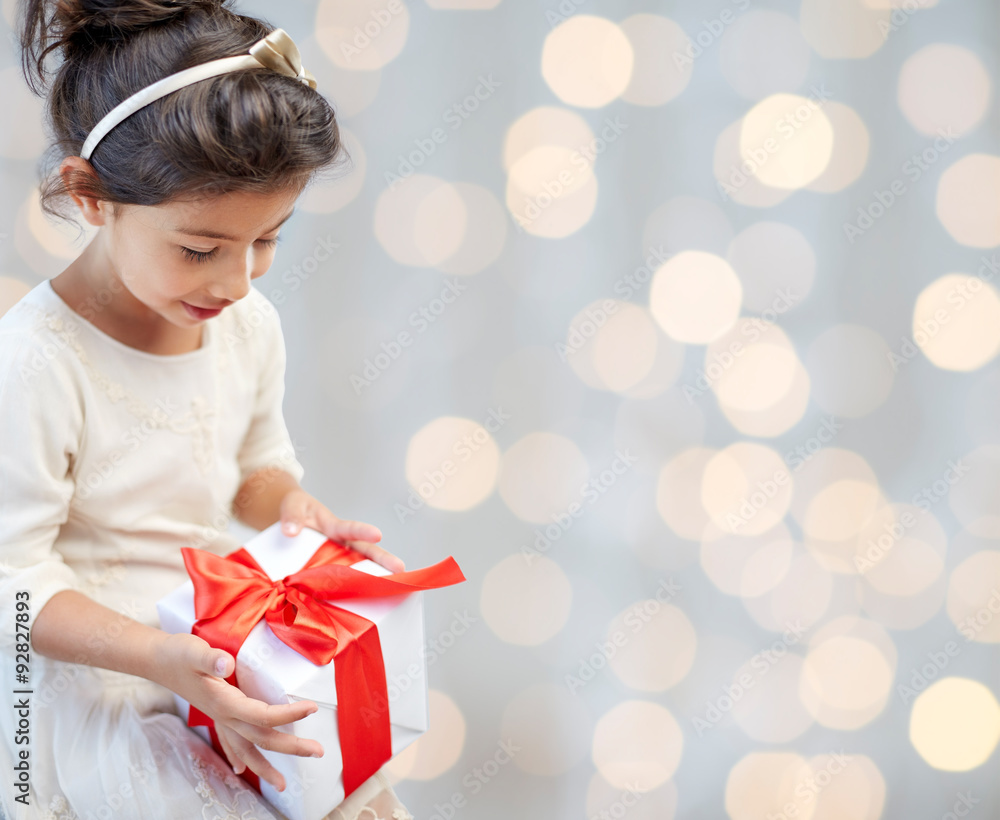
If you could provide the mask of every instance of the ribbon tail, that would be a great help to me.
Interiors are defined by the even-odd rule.
[[[373,625],[354,641],[348,642],[335,658],[335,678],[338,701],[337,718],[342,748],[347,752],[343,760],[343,779],[346,798],[392,757],[391,730],[385,673],[377,628]]]

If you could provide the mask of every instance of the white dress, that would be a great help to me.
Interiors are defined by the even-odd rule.
[[[187,579],[179,548],[187,544],[223,554],[241,546],[227,530],[234,496],[248,474],[266,465],[280,466],[300,481],[304,473],[282,417],[285,353],[278,314],[258,289],[205,323],[201,348],[181,355],[153,355],[118,342],[72,310],[45,280],[0,318],[0,693],[0,816],[18,820],[101,820],[106,817],[151,820],[273,820],[283,818],[180,719],[169,690],[141,678],[79,664],[57,662],[31,651],[28,685],[30,745],[15,743],[20,717],[16,712],[16,592],[27,591],[30,602],[28,628],[52,594],[71,587],[141,622],[159,626],[154,602]],[[331,820],[410,818],[380,771],[329,816]],[[28,806],[14,800],[13,767],[23,749],[29,750]],[[110,634],[92,636],[92,647],[114,640]]]

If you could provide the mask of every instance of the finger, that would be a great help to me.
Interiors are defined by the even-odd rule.
[[[267,728],[263,728],[236,720],[231,720],[228,724],[229,728],[261,749],[266,751],[303,757],[324,757],[325,751],[318,741],[297,736],[289,733]]]
[[[363,542],[379,542],[382,538],[382,532],[373,525],[357,521],[341,519],[325,508],[316,511],[317,521],[322,532],[335,541],[345,542],[355,540]]]
[[[237,733],[234,738],[233,746],[238,757],[246,766],[260,778],[274,786],[280,792],[285,790],[285,781],[283,775],[268,762],[252,742],[242,737]]]
[[[308,526],[311,520],[311,514],[309,508],[312,498],[306,493],[294,492],[288,494],[282,504],[281,509],[282,532],[288,536],[298,535],[303,526]]]
[[[405,571],[405,564],[399,557],[374,544],[363,541],[354,541],[347,544],[353,549],[392,572],[401,572]]]
[[[231,716],[235,719],[251,725],[263,728],[270,728],[286,725],[297,721],[317,711],[318,707],[313,701],[303,700],[287,704],[273,705],[243,695],[230,711]]]
[[[228,761],[232,767],[235,774],[242,774],[246,767],[233,748],[228,736],[231,730],[221,724],[217,724],[216,727],[219,740]]]
[[[226,678],[233,674],[235,667],[235,660],[232,655],[224,650],[214,648],[206,642],[202,641],[198,643],[192,643],[192,652],[197,654],[192,660],[192,665],[204,674],[216,677]]]

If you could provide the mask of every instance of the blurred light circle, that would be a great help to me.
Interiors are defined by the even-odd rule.
[[[834,134],[832,125],[817,102],[794,94],[778,93],[770,96],[755,105],[743,118],[739,144],[742,160],[753,165],[753,175],[766,186],[782,189],[799,189],[818,178],[828,166],[833,152]]]
[[[531,686],[517,694],[505,708],[501,721],[501,736],[520,750],[512,756],[516,767],[529,774],[539,776],[556,777],[570,770],[585,757],[591,737],[593,722],[584,699],[571,693],[565,686],[545,683]]]
[[[761,313],[767,311],[771,314],[762,318],[773,322],[779,313],[784,313],[800,304],[810,292],[816,273],[816,257],[811,245],[800,231],[784,223],[763,221],[755,223],[742,231],[734,238],[728,252],[728,260],[739,277],[743,288],[743,302],[745,309]]]
[[[679,765],[683,748],[683,732],[671,713],[661,705],[649,701],[629,700],[618,704],[607,712],[598,720],[593,733],[592,758],[597,770],[614,788],[625,789],[632,786],[643,792],[657,788],[671,778]]]
[[[687,86],[691,77],[693,65],[688,59],[676,59],[675,55],[686,55],[690,40],[680,26],[671,19],[658,15],[641,13],[630,16],[621,23],[620,27],[630,42],[633,51],[634,61],[630,82],[622,94],[622,98],[629,103],[646,106],[657,106],[665,104],[680,94]]]
[[[722,74],[737,93],[750,100],[757,100],[774,93],[794,91],[804,83],[809,67],[811,52],[795,20],[780,12],[758,9],[745,12],[723,33],[719,45],[719,60]]]
[[[911,742],[918,753],[933,768],[944,771],[959,772],[969,771],[983,764],[994,752],[1000,739],[1000,705],[991,691],[980,682],[960,677],[947,677],[933,684],[916,698],[911,712],[909,734]]]
[[[565,514],[570,504],[580,503],[582,485],[589,475],[589,468],[586,460],[575,443],[561,435],[545,432],[535,432],[524,436],[508,449],[503,456],[499,481],[500,494],[509,509],[519,518],[532,523],[551,524],[555,515]]]
[[[646,309],[632,303],[608,299],[590,304],[572,319],[567,337],[565,353],[572,368],[588,386],[622,393],[646,378],[656,361],[659,331]]]
[[[959,273],[949,273],[937,279],[921,291],[914,306],[912,324],[913,340],[929,360],[939,368],[957,371],[969,371],[977,369],[993,359],[1000,350],[1000,297],[994,287],[978,277]]]
[[[730,820],[759,820],[770,815],[781,815],[789,804],[794,805],[797,799],[796,788],[807,782],[811,770],[806,760],[796,754],[788,752],[752,752],[744,757],[730,770],[725,786],[725,809]],[[810,820],[815,805],[811,802],[804,805],[794,816],[799,820]]]
[[[881,507],[858,536],[858,564],[860,573],[873,588],[886,595],[905,596],[918,594],[934,584],[943,573],[947,549],[947,538],[943,528],[933,514],[921,508],[906,504],[892,504]]]
[[[971,555],[952,571],[947,596],[947,613],[964,637],[982,643],[1000,643],[1000,550],[984,550]]]
[[[543,78],[555,94],[565,103],[579,107],[594,108],[602,107],[622,95],[630,83],[635,55],[629,40],[621,28],[605,18],[583,14],[575,14],[558,25],[546,36],[542,50],[541,70]]]
[[[741,149],[741,136],[743,128],[743,120],[739,119],[723,129],[716,141],[713,154],[713,173],[716,179],[718,192],[723,201],[731,200],[746,206],[764,208],[773,207],[786,199],[793,193],[793,189],[777,188],[766,185],[754,174],[758,163],[746,161]]]
[[[804,533],[811,538],[828,541],[840,541],[858,536],[876,513],[882,496],[878,486],[865,481],[845,479],[833,482],[818,492],[809,503],[802,525]]]
[[[706,464],[702,475],[701,490],[701,504],[721,532],[746,536],[761,535],[780,523],[789,508],[792,492],[792,478],[779,454],[767,446],[750,442],[736,442],[714,454]]]
[[[663,691],[673,686],[687,675],[695,659],[697,635],[691,622],[682,610],[675,606],[651,598],[635,602],[613,618],[606,633],[606,644],[614,648],[612,655],[609,651],[607,663],[619,679],[632,689],[649,692]]]
[[[481,609],[484,619],[494,633],[504,642],[521,646],[536,646],[550,639],[562,629],[568,619],[572,600],[572,588],[564,573],[554,561],[539,555],[528,556],[520,553],[505,558],[493,567],[484,577],[481,595]]]
[[[424,502],[437,509],[455,511],[468,509],[480,503],[492,493],[496,484],[500,458],[499,449],[491,435],[476,421],[459,417],[439,417],[422,428],[412,437],[407,449],[405,470],[408,483]]]
[[[4,276],[0,276],[0,318],[31,290],[31,286],[21,280]]]
[[[784,632],[790,623],[801,623],[806,630],[817,623],[826,613],[830,605],[833,589],[833,578],[810,554],[800,552],[795,554],[788,570],[778,583],[764,595],[753,597],[744,596],[744,606],[761,628],[776,632]]]
[[[809,759],[812,774],[806,788],[800,793],[803,801],[815,799],[816,803],[811,820],[880,820],[883,815],[886,792],[885,780],[875,763],[868,756],[855,753],[821,754]]]
[[[804,37],[819,55],[828,59],[862,59],[868,57],[881,47],[891,30],[890,13],[889,8],[874,8],[863,0],[803,0],[800,8],[799,19]]]
[[[960,244],[977,248],[991,248],[1000,245],[1000,156],[978,153],[973,153],[961,158],[943,172],[938,183],[936,206],[937,216],[950,235]]]
[[[840,102],[826,101],[823,110],[833,129],[834,140],[831,158],[824,172],[805,187],[809,190],[824,193],[831,193],[843,190],[856,181],[861,175],[866,165],[869,154],[870,138],[868,130],[859,114],[854,109]]]
[[[943,573],[930,586],[915,593],[901,596],[884,593],[869,583],[862,583],[856,588],[857,601],[868,617],[887,628],[895,630],[912,630],[927,623],[939,613],[944,603],[946,588],[946,577]]]
[[[329,180],[321,179],[309,185],[304,192],[299,201],[301,208],[308,213],[326,214],[336,212],[351,203],[362,189],[366,178],[367,157],[363,147],[355,134],[340,124],[340,136],[352,161],[334,178]]]
[[[506,188],[506,204],[519,227],[528,234],[550,238],[562,238],[575,232],[588,222],[596,206],[599,185],[592,171],[592,163],[578,152],[558,145],[539,145],[526,152],[511,165]]]
[[[772,664],[767,664],[764,656],[756,658],[758,666],[751,660],[739,668],[734,675],[730,690],[739,694],[733,698],[732,714],[737,724],[753,740],[769,743],[788,743],[802,735],[815,722],[798,697],[799,683],[803,661],[802,656],[789,652],[784,654]],[[766,664],[764,672],[760,667],[762,663]]]
[[[763,411],[773,406],[790,391],[800,364],[795,352],[783,346],[766,342],[747,345],[740,353],[727,352],[723,349],[706,352],[705,373],[710,379],[714,372],[719,374],[713,386],[720,406],[746,412]]]
[[[530,110],[515,121],[507,130],[504,141],[503,154],[503,169],[509,172],[512,166],[526,154],[535,148],[548,145],[564,148],[571,152],[587,146],[596,138],[588,123],[577,113],[568,109],[551,106],[541,106]]]
[[[656,789],[633,796],[633,792],[616,788],[609,784],[600,773],[593,773],[589,783],[586,796],[586,814],[588,818],[601,817],[625,816],[626,809],[629,820],[674,820],[678,801],[678,790],[675,782],[671,780]]]
[[[829,622],[811,636],[800,682],[800,697],[817,722],[828,728],[847,730],[857,729],[869,723],[883,711],[889,699],[896,670],[897,653],[891,638],[877,623],[848,615]]]
[[[791,566],[794,553],[794,543],[786,527],[780,523],[763,535],[747,536],[722,535],[718,537],[702,537],[700,559],[701,567],[715,586],[728,595],[750,597],[760,596],[775,588],[786,576]]]
[[[671,459],[661,470],[657,490],[657,508],[665,523],[680,537],[698,541],[710,519],[701,502],[702,475],[706,465],[716,451],[708,448],[693,447],[684,450]]]
[[[460,244],[449,256],[435,265],[443,272],[455,275],[472,275],[482,271],[498,259],[506,242],[507,230],[507,220],[504,208],[489,190],[481,186],[463,182],[452,183],[452,189],[462,198],[466,223]]]
[[[707,344],[722,335],[735,323],[740,311],[742,292],[740,281],[727,262],[716,255],[700,251],[684,251],[665,262],[654,275],[650,290],[650,304],[653,316],[668,335],[678,341],[691,344]]]
[[[984,445],[965,455],[955,463],[950,463],[941,477],[927,489],[932,499],[937,500],[946,494],[952,511],[971,534],[987,538],[1000,538],[1000,514],[996,507],[996,499],[1000,489],[1000,445]]]
[[[451,769],[460,757],[463,750],[466,733],[466,722],[460,709],[448,695],[435,689],[429,689],[428,694],[429,716],[429,730],[387,764],[388,771],[397,778],[421,781],[433,780]]]
[[[720,401],[719,407],[726,418],[735,429],[746,435],[762,437],[773,437],[781,435],[796,425],[802,418],[808,405],[810,390],[810,380],[807,372],[796,357],[796,363],[790,386],[786,392],[782,393],[775,403],[761,410],[745,410]],[[771,380],[770,385],[774,388],[775,382]]]
[[[396,185],[383,191],[376,202],[374,214],[374,233],[387,254],[400,264],[422,267],[438,266],[458,250],[464,239],[467,219],[464,202],[459,192],[449,183],[428,175],[414,174]]]
[[[809,370],[813,397],[824,410],[841,417],[858,418],[868,414],[883,404],[888,397],[893,385],[894,371],[888,359],[889,347],[881,336],[870,328],[855,325],[837,324],[825,330],[811,343],[806,356],[806,363]]]
[[[645,265],[655,271],[656,262],[662,263],[670,256],[686,250],[698,250],[724,257],[733,237],[733,229],[726,214],[716,203],[696,197],[679,196],[672,198],[654,210],[646,220],[643,231],[642,248],[646,258]]]
[[[349,4],[327,0],[319,0],[315,25],[319,43],[330,59],[341,68],[357,71],[368,71],[380,69],[398,56],[406,42],[409,29],[409,12],[403,0],[387,5],[384,0],[355,0]]]
[[[900,72],[898,90],[898,103],[904,115],[918,132],[931,136],[946,133],[960,135],[977,125],[989,107],[991,84],[987,71],[977,56],[966,48],[946,43],[936,43],[920,49],[906,60]]]

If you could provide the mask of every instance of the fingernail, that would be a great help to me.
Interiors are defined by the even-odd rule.
[[[225,659],[219,658],[215,665],[215,669],[217,674],[222,675],[225,673],[226,665]]]

